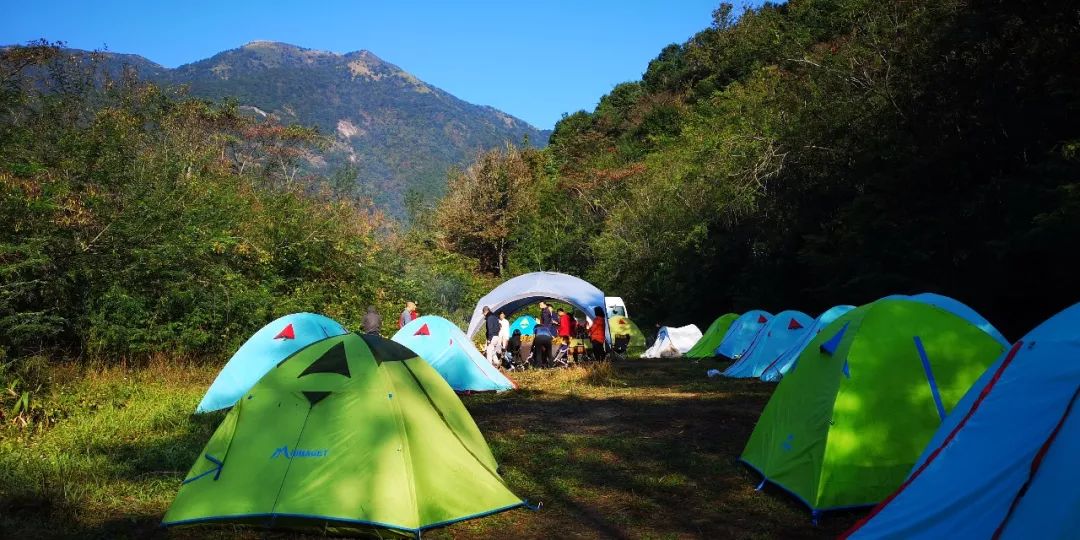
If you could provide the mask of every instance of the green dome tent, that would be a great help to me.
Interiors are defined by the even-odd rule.
[[[715,350],[719,345],[733,322],[740,316],[734,313],[728,313],[716,319],[690,351],[686,352],[686,356],[690,358],[708,358],[716,356]]]
[[[379,336],[349,334],[327,338],[302,349],[273,368],[232,408],[195,462],[163,520],[165,527],[214,521],[279,527],[334,534],[380,531],[419,536],[423,530],[522,506],[524,502],[509,491],[496,471],[497,464],[480,431],[451,388],[435,370],[405,347]]]
[[[814,512],[876,504],[899,486],[946,415],[990,364],[1003,352],[1004,346],[978,327],[943,309],[914,300],[883,299],[852,310],[831,323],[809,343],[767,404],[740,459],[763,475],[765,481],[778,485],[807,504]]]

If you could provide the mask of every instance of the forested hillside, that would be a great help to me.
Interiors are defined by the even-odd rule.
[[[714,24],[682,44],[668,46],[652,61],[642,79],[616,86],[593,111],[571,114],[558,123],[546,151],[510,149],[490,153],[451,181],[451,194],[436,211],[446,247],[479,259],[482,268],[495,274],[551,268],[583,275],[608,292],[622,295],[643,321],[705,324],[726,311],[796,308],[812,313],[838,303],[859,304],[890,293],[943,292],[970,303],[1015,338],[1040,320],[1080,298],[1080,284],[1075,278],[1080,236],[1080,10],[1056,2],[962,1],[795,0],[736,13],[726,4],[714,11]]]
[[[819,310],[837,303],[859,304],[886,294],[936,290],[974,305],[1012,338],[1080,296],[1075,273],[1080,245],[1080,26],[1080,13],[1052,3],[832,0],[768,5],[739,14],[721,5],[710,28],[659,53],[641,80],[618,85],[595,109],[563,118],[545,149],[503,146],[449,175],[449,195],[437,202],[415,196],[406,201],[408,228],[388,217],[345,175],[313,176],[302,165],[309,155],[333,142],[307,128],[249,114],[235,100],[203,101],[43,44],[3,50],[0,59],[0,357],[76,356],[114,360],[166,353],[198,357],[224,354],[272,317],[295,311],[319,311],[355,328],[369,303],[391,320],[406,298],[419,299],[422,312],[461,317],[496,280],[542,268],[575,273],[626,299],[639,323],[707,323],[720,313],[751,308]]]
[[[266,321],[288,312],[311,311],[327,314],[354,329],[370,303],[386,314],[388,330],[406,298],[418,300],[423,309],[448,314],[465,311],[480,293],[473,262],[455,254],[430,251],[412,241],[345,176],[318,177],[303,173],[304,157],[327,143],[315,130],[243,115],[235,102],[208,102],[137,79],[129,72],[117,78],[92,58],[64,54],[54,45],[41,43],[0,51],[0,310],[0,375],[8,382],[11,370],[32,370],[35,362],[76,356],[113,363],[156,355],[199,358],[231,351]]]

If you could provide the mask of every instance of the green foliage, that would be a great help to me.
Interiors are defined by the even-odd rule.
[[[747,9],[736,20],[729,4],[714,11],[714,24],[683,44],[667,46],[651,64],[640,82],[619,84],[594,110],[565,116],[552,133],[546,158],[557,170],[533,175],[529,188],[537,205],[560,217],[559,241],[518,241],[508,266],[522,270],[554,266],[587,277],[608,292],[625,297],[641,322],[706,323],[720,313],[754,308],[820,310],[837,303],[861,303],[887,294],[933,290],[968,301],[1011,335],[1020,335],[1040,320],[1080,298],[1080,284],[1069,276],[1080,261],[1075,240],[1080,223],[1077,153],[1080,75],[1075,55],[1080,39],[1074,14],[1053,3],[932,1],[802,0]],[[522,217],[517,234],[531,238],[529,217]]]
[[[313,129],[248,118],[230,101],[218,104],[192,99],[125,74],[117,80],[83,55],[58,57],[48,45],[4,50],[0,65],[5,75],[0,136],[0,208],[5,224],[0,233],[0,355],[18,359],[47,350],[107,359],[146,357],[164,351],[185,357],[228,353],[268,320],[295,311],[321,312],[356,329],[368,305],[380,307],[389,329],[401,302],[422,296],[429,313],[458,313],[478,294],[468,260],[436,250],[402,248],[389,222],[341,178],[326,180],[304,175],[299,162],[326,143]],[[0,376],[0,383],[28,388],[24,377]]]

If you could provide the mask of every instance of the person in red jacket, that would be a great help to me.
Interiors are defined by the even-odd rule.
[[[560,308],[558,311],[558,334],[568,347],[570,344],[570,340],[573,335],[573,319],[564,309]]]

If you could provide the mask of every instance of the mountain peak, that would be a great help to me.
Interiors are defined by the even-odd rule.
[[[307,169],[329,175],[342,168],[355,176],[359,189],[373,196],[377,203],[393,213],[402,213],[404,194],[411,190],[437,197],[445,189],[447,169],[465,165],[478,151],[528,139],[534,143],[545,144],[547,135],[525,122],[492,107],[471,104],[425,82],[401,68],[363,49],[341,54],[267,40],[256,40],[207,58],[172,69],[140,64],[139,74],[165,84],[184,84],[193,96],[209,99],[235,98],[243,111],[259,118],[273,118],[284,124],[313,125],[329,137],[329,146],[305,158]]]

